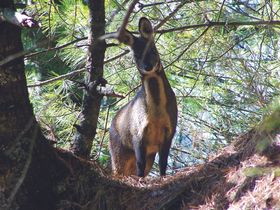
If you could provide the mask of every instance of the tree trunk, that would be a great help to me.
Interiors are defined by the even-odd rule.
[[[22,207],[31,202],[32,196],[36,203],[36,199],[35,190],[31,191],[23,188],[27,180],[31,181],[31,176],[27,179],[29,172],[28,170],[33,163],[32,155],[37,145],[37,140],[40,139],[41,134],[32,111],[32,106],[29,101],[25,75],[23,58],[12,59],[14,60],[0,66],[0,141],[0,172],[1,176],[0,183],[1,188],[0,199],[0,203],[1,209],[15,209]],[[4,22],[0,23],[0,58],[1,60],[14,55],[19,52],[23,51],[20,28],[11,24]],[[12,1],[8,2],[9,1],[1,1],[0,7],[12,6]],[[34,185],[38,184],[36,177],[32,181]],[[42,188],[38,185],[36,189],[38,190],[42,190]]]
[[[89,75],[86,80],[86,84],[88,88],[84,91],[84,95],[82,111],[81,116],[80,125],[76,125],[77,133],[74,139],[71,149],[75,154],[84,158],[89,158],[92,146],[92,142],[96,134],[98,119],[102,97],[102,95],[98,93],[97,88],[100,85],[104,85],[103,72],[104,56],[106,48],[106,43],[97,39],[101,36],[105,34],[105,15],[104,0],[93,0],[88,2],[90,13],[90,32],[89,41],[90,45],[89,49],[88,64],[87,63]]]

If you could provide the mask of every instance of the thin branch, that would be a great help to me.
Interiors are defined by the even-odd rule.
[[[190,1],[184,1],[180,4],[167,16],[157,25],[154,27],[154,31],[158,30],[161,26],[165,24],[169,19],[175,15],[178,11],[179,10],[187,3]]]
[[[212,42],[210,46],[208,49],[205,60],[202,64],[200,68],[199,73],[198,73],[195,81],[192,87],[187,95],[189,96],[192,92],[194,89],[195,88],[200,76],[201,76],[201,73],[207,60],[208,60],[208,55],[209,57],[210,50],[212,46]]]
[[[7,63],[15,59],[17,59],[23,56],[27,57],[26,58],[38,55],[43,53],[50,52],[50,51],[62,49],[70,45],[80,41],[82,40],[86,40],[87,38],[88,37],[84,37],[72,41],[68,43],[64,44],[60,46],[55,47],[47,49],[37,52],[31,53],[37,48],[31,48],[27,50],[23,51],[10,55],[6,57],[0,61],[0,66],[2,66]],[[44,43],[44,42],[42,43],[43,45]],[[44,41],[46,42],[48,41]]]
[[[124,18],[121,26],[119,30],[120,32],[120,36],[121,34],[124,30],[125,30],[126,26],[128,23],[129,18],[131,14],[132,13],[135,6],[138,2],[140,0],[134,0],[130,5]]]
[[[99,37],[99,40],[111,39],[115,39],[119,41],[119,42],[123,42],[122,39],[124,32],[129,20],[129,18],[131,14],[132,13],[135,6],[138,2],[140,0],[134,0],[130,5],[125,16],[121,25],[117,32],[115,32],[103,35],[104,36]]]
[[[112,12],[108,20],[107,21],[106,26],[108,26],[114,19],[117,14],[123,9],[124,9],[125,5],[129,2],[129,0],[125,0],[121,5],[119,5],[117,9]]]
[[[261,25],[268,26],[280,26],[280,20],[262,20],[260,21],[243,21],[237,22],[239,21],[228,22],[220,21],[214,22],[216,21],[210,21],[206,23],[200,24],[189,25],[175,28],[165,29],[160,30],[156,30],[155,33],[161,34],[173,32],[178,31],[182,31],[192,29],[196,29],[206,27],[220,27],[237,26],[235,27],[242,26],[257,26]],[[119,40],[120,33],[119,32],[114,32],[108,33],[101,37],[100,36],[100,40],[109,39],[115,39]],[[132,31],[131,32],[131,33],[136,34],[137,34],[140,32]],[[164,18],[163,22],[165,20]]]
[[[99,158],[101,151],[103,147],[103,143],[105,138],[106,132],[107,134],[107,129],[109,118],[110,108],[112,107],[108,106],[106,114],[105,122],[104,127],[104,129],[101,141],[99,145],[99,150],[97,154],[94,158],[96,160]]]
[[[201,34],[186,47],[177,58],[170,63],[164,68],[166,68],[172,65],[182,57],[190,47],[202,37],[205,35],[209,28],[208,26]]]
[[[83,38],[79,38],[65,44],[55,47],[47,49],[41,51],[28,54],[25,55],[26,58],[38,55],[44,53],[49,52],[55,50],[59,50],[64,48],[75,43],[83,40],[87,40],[89,38],[87,37],[81,37]],[[1,62],[0,64],[1,66]]]
[[[8,8],[0,8],[0,22],[5,21],[6,21],[15,25],[22,27],[32,28],[35,27],[39,27],[40,25],[37,21],[32,18],[34,17],[31,17],[25,14],[26,13],[21,13],[17,12],[12,9]]]
[[[51,79],[35,83],[27,86],[28,88],[40,86],[48,84],[56,81],[59,80],[73,76],[81,73],[86,71],[86,68],[81,68],[83,69],[80,69],[64,74],[57,77],[55,77]],[[104,64],[108,63],[117,59],[125,55],[130,51],[128,50],[125,51],[114,57],[107,59],[109,60],[104,61]]]
[[[27,86],[28,88],[41,86],[44,85],[60,80],[66,78],[70,77],[75,75],[86,71],[86,69],[84,68],[80,69],[64,74],[56,77],[55,77],[51,79],[35,83]]]
[[[159,30],[156,31],[156,33],[162,34],[177,31],[182,31],[190,29],[194,29],[206,27],[214,27],[218,26],[222,27],[233,26],[249,26],[266,25],[271,26],[278,25],[279,27],[280,23],[280,20],[273,20],[269,21],[263,20],[261,21],[248,21],[240,22],[236,21],[230,22],[213,22],[211,21],[207,23],[200,24],[190,25],[174,28]]]
[[[149,3],[145,4],[143,3],[139,3],[138,6],[141,10],[142,9],[146,7],[148,7],[160,5],[164,4],[175,3],[180,2],[178,1],[163,1],[161,2]]]
[[[222,4],[220,8],[219,13],[217,20],[218,21],[219,21],[221,16],[222,12],[224,6],[225,0],[223,0]]]

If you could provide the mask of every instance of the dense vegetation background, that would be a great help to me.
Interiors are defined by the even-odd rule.
[[[279,1],[266,0],[238,1],[231,0],[215,1],[192,0],[172,1],[151,1],[71,0],[27,1],[0,0],[0,209],[44,210],[143,209],[280,209],[280,155],[279,62]],[[169,160],[169,176],[157,177],[157,164],[149,177],[116,177],[109,174],[108,129],[112,118],[118,109],[133,97],[140,83],[140,78],[128,48],[111,39],[104,40],[99,38],[107,32],[107,38],[128,20],[127,28],[137,34],[137,22],[142,15],[148,17],[154,23],[156,41],[167,76],[176,94],[179,105],[179,121]]]
[[[176,94],[179,107],[179,118],[176,136],[173,141],[169,163],[169,172],[172,173],[182,167],[204,162],[221,148],[228,144],[238,135],[249,130],[256,125],[268,111],[267,106],[279,93],[279,21],[279,1],[252,0],[196,1],[183,1],[139,1],[132,12],[127,29],[137,32],[137,24],[140,17],[145,16],[151,20],[156,30],[156,43],[168,78]],[[88,46],[87,38],[89,31],[89,14],[87,1],[77,0],[43,1],[37,0],[27,5],[26,10],[33,13],[35,17],[42,25],[40,29],[26,30],[23,34],[23,41],[25,50],[31,50],[25,61],[30,95],[37,118],[46,136],[56,142],[56,147],[69,148],[76,132],[75,125],[81,111],[85,69]],[[104,77],[108,81],[108,85],[124,98],[112,97],[108,96],[103,98],[98,122],[97,133],[93,141],[91,157],[108,167],[109,157],[107,145],[108,141],[108,130],[112,118],[118,109],[130,100],[134,95],[140,83],[140,79],[131,55],[126,46],[119,45],[113,40],[108,40],[105,60]],[[121,24],[130,1],[106,0],[105,4],[106,24],[106,33],[115,32]],[[75,74],[66,75],[70,72],[79,72]]]

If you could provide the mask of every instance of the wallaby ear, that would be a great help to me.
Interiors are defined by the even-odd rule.
[[[143,17],[139,20],[139,31],[142,37],[147,38],[151,38],[153,35],[153,31],[154,33],[153,27],[151,23],[147,18]]]
[[[134,37],[132,33],[125,29],[120,38],[119,39],[120,42],[130,46],[132,46],[134,42]]]

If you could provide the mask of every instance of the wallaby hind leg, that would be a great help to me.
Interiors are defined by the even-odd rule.
[[[162,145],[161,146],[159,153],[159,161],[160,175],[162,176],[166,175],[166,171],[168,159],[168,156],[171,144],[171,139],[166,139]]]
[[[136,172],[137,176],[142,177],[144,177],[145,173],[146,161],[146,152],[145,141],[143,140],[134,139],[133,141],[134,145],[134,149],[136,160]]]
[[[127,176],[132,175],[136,175],[136,159],[134,154],[132,154],[130,155],[125,157],[125,160],[123,160],[124,162],[123,171],[123,175]]]
[[[150,154],[146,156],[146,164],[145,171],[145,175],[146,177],[149,173],[153,165],[155,157],[156,154]]]
[[[118,148],[111,151],[112,165],[113,173],[117,175],[126,175],[124,176],[132,175],[136,175],[136,161],[135,156],[133,150],[132,150],[118,146]],[[109,145],[112,146],[114,145]]]

